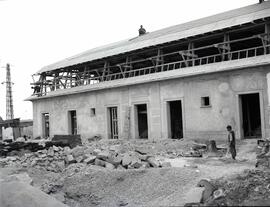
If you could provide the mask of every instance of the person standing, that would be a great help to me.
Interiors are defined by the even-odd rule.
[[[236,155],[235,140],[235,134],[230,125],[229,125],[225,128],[227,128],[228,134],[228,151],[231,153],[232,159],[236,160],[235,159]]]

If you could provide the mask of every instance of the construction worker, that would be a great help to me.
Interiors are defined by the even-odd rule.
[[[236,155],[235,140],[235,134],[230,125],[229,125],[225,128],[227,128],[228,134],[228,147],[227,152],[228,154],[230,151],[232,158],[233,159],[235,160]]]
[[[146,31],[141,24],[139,31],[139,36],[145,34],[146,32]]]

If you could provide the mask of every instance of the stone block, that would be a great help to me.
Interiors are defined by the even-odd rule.
[[[107,162],[108,162],[114,165],[114,166],[118,166],[121,162],[122,161],[122,157],[120,156],[110,156],[109,158],[108,156]]]
[[[47,154],[39,154],[38,157],[41,158],[46,158],[47,156]]]
[[[66,155],[71,153],[71,151],[70,147],[66,146],[64,148],[64,152]]]
[[[74,158],[76,158],[80,156],[83,156],[84,154],[84,147],[81,146],[77,146],[71,150],[71,152]]]
[[[136,159],[133,158],[133,159],[130,165],[132,168],[136,168],[136,169],[141,167],[142,165],[142,163],[138,158]]]
[[[122,164],[125,168],[126,167],[130,164],[131,164],[132,160],[131,156],[127,153],[125,153],[122,158]]]
[[[76,157],[75,159],[77,163],[79,163],[83,161],[83,156],[78,156],[80,157]]]
[[[54,151],[52,147],[50,147],[47,152],[47,155],[52,157],[53,155],[54,157]]]
[[[92,155],[88,156],[85,160],[84,158],[84,163],[89,164],[94,162],[96,158],[96,156],[90,156]]]
[[[65,169],[65,162],[63,161],[58,161],[56,164],[59,170],[62,171]]]
[[[97,154],[97,158],[105,161],[110,157],[110,155],[109,151],[103,151]]]
[[[151,156],[149,155],[145,155],[147,154],[142,155],[144,154],[137,153],[136,155],[140,160],[145,161]]]
[[[102,152],[101,151],[100,149],[94,149],[93,151],[93,155],[97,155]]]
[[[147,161],[150,165],[152,167],[156,168],[160,166],[159,160],[158,162],[154,157],[151,157],[147,159]]]
[[[8,160],[12,161],[16,161],[17,159],[17,157],[12,157],[14,156],[8,158],[10,159]]]
[[[66,162],[67,164],[76,163],[76,161],[73,156],[73,155],[70,154],[66,156]]]
[[[105,167],[106,163],[106,162],[97,158],[95,160],[95,165]]]
[[[145,168],[149,168],[150,166],[151,165],[147,162],[143,161],[141,162],[142,164],[143,165],[139,168],[143,168],[141,169]]]
[[[105,167],[109,169],[114,169],[116,167],[114,165],[108,162],[105,162]]]
[[[85,151],[84,149],[84,153],[85,155],[89,154],[93,154],[93,148],[88,146],[89,147],[86,147]]]
[[[33,167],[37,164],[37,160],[35,159],[31,161],[31,166]]]
[[[125,170],[127,169],[122,166],[122,165],[118,165],[117,168],[119,170]]]
[[[56,152],[60,151],[59,147],[58,147],[54,145],[53,146],[53,150]]]

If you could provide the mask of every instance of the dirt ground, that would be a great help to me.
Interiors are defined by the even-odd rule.
[[[189,149],[189,142],[174,141],[168,142],[148,142],[146,146],[154,153],[166,160],[171,162],[172,167],[165,168],[137,169],[121,170],[115,169],[111,170],[92,165],[80,165],[80,163],[70,165],[63,173],[57,173],[45,171],[37,168],[0,170],[0,178],[7,174],[11,174],[15,171],[26,171],[33,180],[34,186],[39,188],[45,192],[63,200],[70,207],[103,207],[125,206],[130,207],[137,206],[154,207],[183,206],[186,202],[198,201],[198,195],[194,192],[199,190],[194,186],[202,179],[215,179],[223,177],[223,179],[242,172],[246,169],[254,169],[256,158],[256,149],[257,147],[256,140],[246,140],[237,142],[237,160],[235,161],[227,157],[213,157],[193,158],[176,157],[172,159],[168,154],[185,149]],[[124,143],[125,149],[133,147],[133,145],[141,145],[141,142],[135,143]],[[97,141],[96,145],[105,144]],[[225,146],[222,142],[218,146]]]

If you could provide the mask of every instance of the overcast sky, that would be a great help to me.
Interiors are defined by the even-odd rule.
[[[15,118],[19,118],[25,119],[32,118],[32,103],[23,100],[30,96],[32,92],[30,84],[32,81],[32,75],[42,67],[65,58],[95,47],[121,40],[137,36],[139,27],[142,24],[148,32],[200,18],[252,4],[258,3],[258,0],[166,0],[0,0],[0,82],[5,81],[5,76],[6,72],[4,67],[7,63],[11,63],[11,78],[14,83],[13,88],[14,110]],[[0,85],[0,114],[5,120],[5,85]]]

